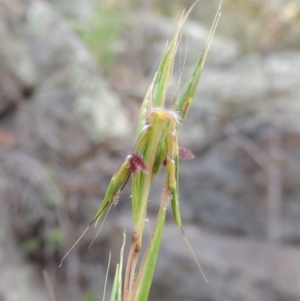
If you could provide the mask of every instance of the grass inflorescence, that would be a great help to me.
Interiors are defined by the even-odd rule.
[[[107,211],[116,200],[128,180],[132,175],[132,212],[134,229],[126,266],[124,281],[122,275],[123,247],[121,254],[121,262],[116,271],[111,301],[143,301],[147,300],[154,273],[164,227],[167,208],[170,203],[176,227],[181,230],[201,272],[201,268],[184,233],[181,218],[179,200],[179,159],[193,159],[194,155],[188,150],[178,146],[178,133],[192,104],[202,72],[204,64],[221,12],[221,2],[206,43],[200,55],[198,62],[179,95],[175,100],[171,108],[166,108],[166,97],[172,75],[175,57],[181,35],[182,27],[191,9],[187,13],[183,13],[180,19],[172,41],[166,47],[157,71],[142,104],[138,120],[136,139],[133,149],[113,176],[97,213],[88,228],[93,224],[97,225],[100,219],[104,217]],[[140,259],[142,247],[143,235],[146,217],[149,194],[152,183],[161,168],[165,168],[165,180],[160,205],[150,239],[143,253],[143,257]]]

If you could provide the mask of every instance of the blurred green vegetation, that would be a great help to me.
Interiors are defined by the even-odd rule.
[[[223,12],[217,32],[223,35],[234,39],[239,42],[242,52],[265,51],[270,51],[284,49],[298,49],[300,45],[300,40],[298,39],[300,32],[300,1],[292,0],[283,1],[280,5],[273,0],[259,1],[261,0],[228,0],[223,2]],[[95,11],[94,16],[88,27],[82,28],[78,28],[78,32],[102,68],[106,71],[111,67],[119,53],[122,52],[122,40],[124,43],[124,34],[140,24],[132,24],[132,18],[129,16],[135,14],[140,17],[146,12],[143,7],[145,5],[152,15],[161,15],[170,18],[178,18],[184,9],[188,9],[195,1],[191,0],[142,1],[130,0],[122,2],[105,0]],[[197,4],[192,12],[190,18],[210,26],[215,11],[220,1],[216,0],[209,1],[201,0]],[[147,7],[147,1],[151,3]]]
[[[87,292],[89,293],[86,293],[84,297],[84,301],[97,301],[99,300],[97,296],[93,293],[91,292]]]
[[[48,231],[47,230],[46,237],[47,241],[57,249],[59,250],[65,247],[65,243],[66,239],[65,234],[62,228],[58,227],[56,228],[54,228]]]
[[[241,49],[245,52],[250,52],[258,50],[268,51],[291,48],[299,49],[300,41],[298,38],[300,34],[300,4],[299,0],[287,0],[279,2],[272,0],[251,0],[247,1],[241,0],[227,0],[223,2],[223,12],[217,32],[221,34],[232,38],[236,40],[240,43]],[[200,0],[191,13],[191,18],[208,26],[211,24],[212,16],[220,0],[214,0],[210,1]],[[192,0],[167,0],[157,3],[158,11],[162,14],[171,17],[179,15],[182,10],[191,6],[196,1]]]
[[[22,248],[25,253],[28,254],[33,252],[39,249],[41,245],[41,243],[38,237],[33,237],[29,239],[28,239],[22,244]]]
[[[283,1],[279,4],[272,0],[263,1],[255,0],[248,1],[236,0],[229,0],[224,2],[224,12],[220,24],[220,32],[227,36],[232,37],[239,42],[242,48],[245,52],[260,51],[274,51],[283,49],[298,48],[300,45],[299,39],[294,38],[300,35],[300,2],[295,0],[287,1]]]
[[[92,54],[96,59],[104,70],[110,67],[110,66],[114,60],[116,53],[118,53],[118,42],[121,36],[122,30],[127,23],[128,25],[128,19],[123,16],[122,11],[115,8],[108,6],[102,6],[95,10],[93,19],[92,19],[88,28],[77,28],[79,34],[88,47]]]
[[[46,246],[51,246],[51,249],[56,250],[62,250],[65,246],[66,237],[65,236],[64,230],[58,227],[48,230],[43,238],[39,236],[34,236],[31,238],[27,239],[23,242],[21,247],[26,254],[31,254],[35,252],[36,251],[41,251]]]

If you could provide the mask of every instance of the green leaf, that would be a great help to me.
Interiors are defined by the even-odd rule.
[[[177,29],[171,42],[169,46],[167,45],[162,57],[160,63],[158,70],[155,75],[153,80],[142,103],[139,115],[137,129],[137,137],[141,132],[145,125],[149,124],[149,119],[151,112],[153,108],[158,107],[163,108],[165,101],[173,69],[174,62],[178,43],[182,26],[184,21],[182,17],[178,25]]]
[[[182,122],[183,122],[186,116],[194,98],[196,91],[202,72],[207,55],[219,20],[221,13],[220,14],[221,8],[221,4],[220,4],[213,22],[213,24],[208,37],[205,45],[200,56],[199,60],[192,73],[175,103],[173,107],[179,114],[181,118]],[[178,124],[178,129],[180,126]]]
[[[103,200],[94,218],[90,224],[91,225],[94,221],[96,226],[100,219],[118,195],[118,194],[128,180],[130,175],[130,171],[128,167],[130,163],[130,157],[128,156],[123,163],[119,169],[114,175],[111,180]]]
[[[152,99],[152,93],[153,83],[152,83],[149,88],[141,106],[138,120],[137,129],[137,138],[143,130],[146,125],[149,124],[149,120],[152,108],[153,108]]]
[[[123,264],[124,250],[126,238],[125,231],[123,234],[123,242],[120,253],[120,264],[117,264],[114,280],[113,285],[110,301],[121,301],[122,299],[122,270]]]
[[[164,127],[162,132],[160,141],[158,147],[154,163],[153,168],[152,176],[152,180],[156,177],[166,158],[167,154],[167,144],[166,139],[169,128],[169,122],[167,122]]]
[[[175,171],[176,186],[170,191],[171,193],[171,202],[172,210],[176,227],[181,228],[182,224],[181,219],[180,209],[179,200],[179,152],[178,141],[178,137],[176,137],[175,145],[174,150]]]
[[[183,23],[183,15],[179,22],[175,33],[170,45],[167,45],[163,55],[157,72],[154,79],[153,84],[153,95],[152,93],[153,101],[153,107],[158,107],[163,108],[164,106],[168,88],[173,70],[174,62],[179,39],[181,30]]]
[[[147,206],[149,192],[152,179],[152,173],[155,157],[160,140],[161,136],[161,132],[165,121],[161,120],[161,116],[158,114],[154,114],[152,122],[151,120],[152,125],[148,132],[150,132],[147,141],[144,151],[142,155],[147,165],[148,173],[146,174],[140,171],[139,170],[133,178],[132,185],[132,209],[134,225],[136,229],[143,229],[142,224],[144,223]]]
[[[119,285],[119,279],[120,267],[118,263],[116,267],[116,271],[115,273],[113,285],[111,295],[110,301],[119,301],[118,297]]]

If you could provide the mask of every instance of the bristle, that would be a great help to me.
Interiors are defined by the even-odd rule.
[[[177,121],[175,122],[181,124],[181,118],[178,111],[173,109],[166,109],[165,112],[169,115],[173,117],[173,119],[174,119]]]
[[[180,159],[186,160],[190,160],[195,158],[194,154],[189,150],[184,148],[180,148],[179,151],[179,155]]]
[[[129,169],[134,176],[139,169],[146,173],[147,173],[147,167],[145,162],[142,156],[133,153],[131,156],[130,162]]]
[[[166,207],[167,207],[172,197],[171,193],[169,189],[165,188],[164,190],[163,188],[162,195],[162,201]]]
[[[172,120],[174,122],[181,124],[181,118],[178,111],[173,109],[167,109],[157,108],[153,108],[151,112],[151,114],[160,114],[161,118],[166,119]]]
[[[116,194],[113,199],[113,205],[115,206],[119,203],[120,195],[120,191],[117,193]]]

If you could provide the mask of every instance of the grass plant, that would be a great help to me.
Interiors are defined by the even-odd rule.
[[[192,250],[184,233],[181,219],[179,199],[179,159],[193,159],[193,154],[189,151],[178,146],[178,133],[185,119],[193,101],[202,72],[204,64],[221,12],[221,3],[220,3],[210,32],[206,43],[200,55],[198,62],[179,95],[175,100],[171,108],[166,108],[166,97],[173,70],[174,61],[180,40],[182,27],[192,8],[187,13],[183,13],[180,19],[172,41],[167,44],[157,71],[143,101],[139,115],[136,136],[136,141],[132,150],[112,178],[100,207],[94,218],[87,229],[92,225],[96,226],[112,204],[117,201],[120,193],[128,181],[129,177],[132,176],[132,212],[134,229],[126,266],[124,281],[122,271],[123,252],[124,246],[121,251],[121,262],[117,267],[110,301],[147,301],[151,285],[161,242],[162,235],[164,227],[167,208],[171,204],[175,225],[183,234],[190,249]],[[157,175],[161,168],[165,168],[165,180],[159,209],[151,236],[141,258],[141,252],[143,245],[143,237],[149,194],[153,180]],[[201,269],[195,256],[196,262]]]

